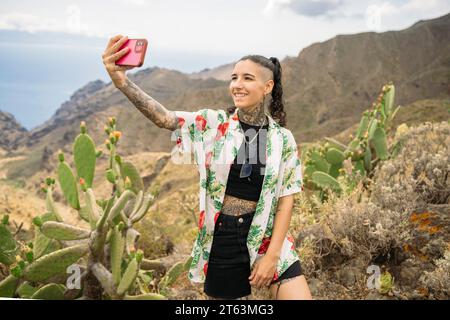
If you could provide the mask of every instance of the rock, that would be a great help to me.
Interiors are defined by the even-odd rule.
[[[0,140],[0,147],[7,151],[17,148],[18,141],[26,136],[28,132],[15,118],[12,114],[6,112],[0,111],[0,133],[1,131]]]
[[[369,292],[365,298],[365,300],[397,300],[393,297],[392,297],[385,295],[380,294],[378,291],[373,290]]]
[[[348,288],[352,286],[356,283],[357,279],[358,269],[353,267],[347,267],[343,266],[337,273],[338,281],[343,285]]]
[[[319,296],[319,294],[322,289],[322,283],[319,279],[315,278],[309,278],[307,281],[312,296]]]
[[[90,96],[92,95],[106,86],[106,83],[98,79],[99,80],[92,81],[87,84],[76,91],[74,93],[70,98],[70,100],[74,100],[73,101],[85,99]]]
[[[414,287],[416,286],[417,280],[421,273],[420,268],[413,266],[409,267],[405,267],[401,269],[399,276],[400,276],[399,280],[402,284],[403,286]]]

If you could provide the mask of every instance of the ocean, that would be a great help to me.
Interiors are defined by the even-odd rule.
[[[13,114],[18,122],[29,130],[41,124],[52,116],[62,103],[68,100],[75,91],[90,82],[99,79],[106,82],[110,80],[102,62],[102,55],[108,39],[92,38],[81,36],[47,32],[35,34],[31,34],[24,32],[2,30],[0,34],[0,110]],[[234,61],[240,55],[197,53],[190,50],[155,50],[150,42],[144,65],[136,71],[155,66],[176,70],[186,73],[196,72],[207,68],[211,68]]]

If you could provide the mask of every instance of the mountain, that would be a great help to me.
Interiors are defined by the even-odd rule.
[[[49,120],[29,132],[28,136],[20,141],[29,148],[35,149],[40,145],[44,144],[53,149],[62,148],[79,132],[78,126],[81,121],[86,121],[88,128],[92,128],[95,138],[100,138],[95,132],[103,133],[103,124],[109,116],[117,116],[119,129],[125,132],[123,149],[129,154],[141,150],[167,149],[167,141],[162,142],[154,141],[145,141],[146,136],[160,134],[161,130],[148,120],[129,102],[125,96],[110,83],[106,84],[98,80],[89,83],[74,93],[69,100],[64,103]],[[209,106],[211,100],[218,98],[223,101],[225,97],[223,93],[216,93],[216,87],[223,88],[223,82],[213,79],[202,80],[198,79],[190,79],[188,75],[176,71],[156,67],[143,70],[129,76],[131,80],[138,84],[143,90],[158,101],[167,106],[180,106],[168,108],[192,109],[196,107],[199,102]],[[137,135],[145,139],[136,139]]]
[[[285,92],[287,99],[289,121],[297,128],[296,137],[301,141],[311,141],[324,135],[332,135],[343,130],[358,121],[362,112],[369,107],[376,98],[383,84],[392,81],[396,86],[396,104],[406,105],[420,99],[448,99],[450,95],[450,14],[436,19],[418,22],[406,30],[380,33],[371,32],[352,35],[339,35],[325,42],[313,44],[301,51],[298,57],[285,59],[283,66],[285,71]],[[317,138],[317,132],[322,133]]]
[[[234,67],[234,63],[233,63],[222,65],[213,69],[207,68],[198,72],[191,73],[189,76],[193,79],[205,79],[212,78],[225,81],[229,81],[230,77],[231,74]]]
[[[287,126],[293,133],[298,143],[314,141],[323,137],[336,135],[355,125],[359,120],[362,112],[371,106],[376,99],[382,86],[391,80],[396,86],[396,103],[406,107],[398,113],[408,119],[408,106],[419,100],[437,100],[431,105],[444,108],[450,95],[450,14],[438,18],[419,22],[404,30],[379,33],[371,32],[349,35],[339,35],[326,41],[314,44],[302,50],[297,57],[288,57],[282,61],[283,75],[283,88],[288,118]],[[34,154],[22,163],[16,163],[10,171],[12,177],[30,174],[38,170],[47,159],[59,149],[70,152],[71,148],[69,144],[78,133],[80,121],[86,121],[89,131],[98,145],[106,138],[102,127],[108,117],[115,116],[118,121],[118,130],[122,131],[121,152],[126,155],[149,151],[168,152],[174,145],[170,132],[160,129],[141,114],[122,93],[111,85],[96,81],[89,84],[75,93],[48,121],[24,135],[20,140],[22,148],[19,152]],[[233,64],[226,64],[213,69],[206,69],[197,73],[186,74],[175,70],[153,67],[129,74],[130,79],[152,97],[171,110],[196,110],[207,107],[224,109],[233,103],[228,91],[227,75],[232,70]],[[424,113],[422,121],[426,121],[432,114]],[[449,116],[444,111],[443,116]]]
[[[16,148],[18,143],[22,138],[27,136],[27,130],[17,122],[15,118],[12,114],[5,112],[0,111],[0,133],[1,131],[0,140],[0,148],[7,151],[12,150]]]

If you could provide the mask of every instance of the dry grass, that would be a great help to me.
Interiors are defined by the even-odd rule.
[[[388,293],[400,299],[431,298],[449,298],[448,290],[444,289],[449,277],[442,276],[448,269],[448,256],[444,257],[444,253],[449,244],[450,234],[450,175],[449,147],[450,143],[450,126],[446,121],[436,124],[426,123],[397,135],[395,141],[401,141],[403,146],[397,157],[381,163],[376,169],[372,181],[366,181],[370,190],[364,190],[361,183],[351,194],[342,198],[331,197],[327,202],[321,203],[315,198],[303,194],[296,201],[292,225],[292,229],[298,232],[297,244],[303,267],[307,276],[311,281],[317,298],[331,299],[364,298],[370,293],[366,286],[367,277],[366,270],[369,265],[378,265],[382,271],[389,271],[394,277],[394,288]],[[329,291],[330,282],[345,287],[340,297]],[[418,284],[417,279],[421,276],[422,281]]]
[[[403,147],[395,158],[379,164],[372,178],[358,185],[351,194],[341,198],[332,195],[325,203],[321,203],[309,189],[296,196],[290,229],[290,233],[297,236],[297,250],[300,256],[303,269],[315,299],[362,299],[366,298],[429,299],[449,299],[450,204],[449,171],[450,124],[445,122],[434,124],[428,123],[412,128],[398,130],[394,141],[401,141]],[[149,258],[165,257],[175,262],[183,260],[189,255],[196,235],[198,211],[198,176],[194,167],[175,165],[169,162],[160,167],[153,165],[167,155],[162,153],[143,153],[129,158],[137,165],[139,172],[150,181],[149,188],[161,191],[147,218],[137,226],[142,235],[139,244]],[[0,184],[0,210],[4,213],[11,213],[12,219],[29,225],[31,218],[44,212],[44,197],[28,192],[47,175],[42,173],[32,178],[27,190],[21,190],[5,181]],[[382,271],[389,271],[394,277],[394,285],[387,295],[382,295],[367,289],[366,283],[368,275],[366,271],[369,265],[378,265]],[[192,284],[184,273],[170,291],[169,297],[175,299],[205,299],[201,285]],[[97,193],[106,196],[111,185],[102,182],[105,163],[100,163],[96,180]],[[265,289],[254,290],[251,299],[269,299],[269,292]],[[67,212],[67,220],[76,217],[76,212]]]

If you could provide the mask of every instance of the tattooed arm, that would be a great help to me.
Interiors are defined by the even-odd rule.
[[[127,78],[124,85],[117,87],[132,103],[141,113],[157,125],[158,127],[167,129],[172,131],[176,129],[177,125],[177,118],[174,112],[167,109],[157,101],[151,97],[147,94],[134,83]]]
[[[115,64],[115,61],[122,57],[128,52],[128,47],[121,50],[118,49],[127,41],[128,37],[120,35],[116,35],[110,39],[102,56],[103,63],[115,87],[124,93],[137,109],[160,128],[165,128],[172,131],[176,129],[177,127],[178,120],[174,112],[168,110],[159,103],[144,92],[135,84],[128,79],[125,72],[135,67],[131,66],[120,66]]]

